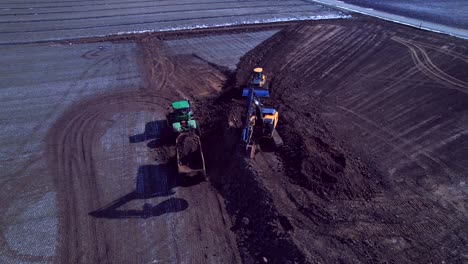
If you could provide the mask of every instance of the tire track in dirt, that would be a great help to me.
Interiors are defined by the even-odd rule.
[[[294,69],[301,68],[303,73],[301,79],[305,79],[317,72],[324,72],[320,78],[324,77],[326,71],[331,71],[331,67],[325,63],[333,56],[342,60],[346,60],[348,49],[353,48],[356,43],[353,38],[356,34],[359,28],[352,28],[351,30],[344,32],[345,30],[341,27],[327,25],[319,28],[320,32],[316,34],[314,27],[302,26],[297,32],[311,38],[311,40],[300,45],[296,48],[292,59],[286,58],[286,63],[280,68],[280,72],[285,70],[287,65],[289,69]],[[284,100],[291,95],[291,91],[292,87],[288,87],[276,93],[281,100]],[[336,45],[339,43],[348,43],[348,45]],[[319,36],[320,40],[316,41]],[[363,46],[367,44],[368,43],[364,43]],[[310,81],[317,81],[316,79]],[[325,69],[324,67],[330,67]]]
[[[140,48],[141,56],[146,59],[140,60],[141,65],[140,68],[144,71],[145,77],[145,88],[148,89],[161,90],[166,87],[167,82],[168,78],[172,77],[175,69],[172,60],[168,59],[162,46],[162,42],[156,38],[146,38],[138,40],[138,44]]]
[[[418,68],[423,72],[429,77],[443,84],[448,88],[457,90],[463,93],[468,94],[468,83],[464,82],[453,77],[447,74],[434,64],[426,52],[422,48],[415,44],[407,41],[405,39],[397,37],[393,37],[392,39],[397,42],[408,47],[411,52],[412,58]]]
[[[341,54],[339,58],[345,57],[346,59],[337,60],[337,64],[333,68],[326,71],[320,75],[320,85],[329,85],[333,88],[321,91],[325,101],[326,99],[338,89],[343,82],[348,81],[357,67],[358,67],[374,56],[377,50],[381,49],[383,45],[382,44],[388,39],[388,34],[380,32],[380,27],[373,28],[369,27],[367,34],[359,31],[355,34],[361,37],[355,41],[357,45],[352,46],[352,49],[345,51],[347,53]],[[336,78],[334,72],[341,72],[345,78]]]
[[[96,181],[94,167],[93,147],[112,122],[112,115],[123,111],[163,111],[170,100],[160,92],[156,96],[148,91],[129,91],[102,95],[78,104],[66,112],[55,124],[50,131],[47,140],[49,166],[54,169],[57,180],[61,215],[59,231],[59,236],[66,238],[64,242],[60,243],[61,262],[86,263],[107,262],[112,260],[106,258],[105,241],[100,241],[100,231],[97,227],[97,221],[89,218],[88,213],[92,211],[106,201],[100,201]]]
[[[18,153],[25,153],[30,152],[31,140],[35,140],[40,139],[40,135],[44,132],[44,127],[50,126],[49,119],[53,118],[58,111],[64,108],[65,103],[66,104],[75,97],[79,97],[88,89],[91,84],[90,80],[100,75],[106,69],[106,65],[114,62],[112,55],[106,54],[103,55],[103,51],[99,50],[98,52],[92,51],[85,52],[82,57],[87,59],[96,60],[79,75],[77,81],[71,83],[69,87],[65,90],[61,96],[62,99],[55,104],[51,105],[51,109],[42,117],[32,129],[32,134],[20,141],[18,149]],[[8,256],[13,258],[20,259],[27,261],[54,261],[54,257],[28,255],[26,254],[21,254],[11,248],[3,236],[1,244],[8,250]],[[14,169],[13,177],[8,178],[5,183],[19,179],[16,175],[23,175],[39,162],[43,161],[43,156],[33,156],[30,160],[17,164]],[[14,194],[26,191],[24,185],[18,184],[14,184],[10,190],[10,194]],[[35,188],[34,184],[37,184],[33,178],[29,180],[30,185],[27,187]],[[25,178],[36,177],[36,175],[26,175]],[[84,82],[81,80],[87,80]]]
[[[59,208],[60,209],[59,236],[62,240],[59,244],[60,262],[87,263],[115,262],[115,255],[108,252],[113,251],[120,245],[103,231],[114,228],[89,214],[108,202],[101,197],[96,168],[102,160],[95,156],[95,146],[99,146],[101,137],[116,121],[116,114],[143,112],[165,113],[170,102],[180,98],[180,90],[186,91],[188,95],[187,99],[217,88],[225,78],[223,74],[206,63],[191,56],[180,59],[166,52],[162,42],[157,38],[150,37],[137,40],[140,58],[138,62],[143,79],[143,87],[139,89],[132,87],[122,89],[116,92],[105,93],[85,99],[75,104],[60,117],[49,131],[47,141],[48,164],[57,180]],[[168,242],[173,248],[164,253],[173,259],[186,259],[186,253],[180,252],[180,239],[172,232],[180,227],[180,220],[170,215],[166,231],[160,231],[170,236]],[[199,253],[194,252],[192,258],[203,259],[202,253],[216,256],[216,248],[210,249],[202,248]],[[210,237],[214,231],[205,230],[200,225],[200,237]],[[236,259],[236,252],[226,252],[225,259]],[[116,54],[109,63],[122,59],[122,55]],[[201,221],[199,215],[189,216]],[[213,225],[215,230],[223,227],[219,225]],[[183,195],[197,195],[187,191]],[[216,212],[208,212],[216,216]]]
[[[435,51],[443,53],[451,56],[457,59],[459,59],[463,61],[468,63],[468,56],[464,55],[464,54],[445,48],[435,45],[433,45],[419,41],[408,39],[404,39],[405,42],[422,47],[423,47],[435,50]]]
[[[284,65],[279,69],[283,71],[287,67],[291,68],[295,66],[299,63],[299,61],[305,57],[307,57],[312,53],[316,51],[314,48],[318,49],[319,45],[315,46],[312,49],[308,48],[312,43],[317,42],[321,43],[325,41],[332,42],[334,38],[340,37],[338,33],[343,29],[339,27],[328,26],[324,26],[314,30],[313,28],[312,32],[314,37],[299,45],[302,47],[296,50],[290,57],[290,59],[287,59]],[[300,31],[304,31],[308,27],[304,27],[304,28],[297,31],[306,34],[312,34],[308,32],[306,33]],[[328,36],[331,35],[331,37]]]
[[[92,79],[93,77],[98,76],[101,70],[105,65],[111,61],[111,57],[105,57],[98,60],[83,72],[78,78],[79,80],[86,79]],[[54,105],[47,115],[43,119],[47,120],[53,116],[57,111],[57,110],[62,108],[64,103],[62,102],[67,100],[78,85],[78,80],[70,85],[70,88],[66,90],[65,94],[61,97],[64,99],[58,104]],[[47,122],[39,122],[33,129],[33,135],[29,137],[25,137],[22,143],[19,143],[19,149],[18,153],[25,153],[30,145],[31,138],[37,138],[37,136],[40,132],[40,128],[44,126]],[[13,175],[21,175],[27,170],[27,166],[19,169]],[[88,88],[89,82],[83,84],[80,88],[78,92],[79,94]],[[18,186],[18,188],[22,188],[22,186]],[[20,167],[20,164],[16,165]],[[31,165],[31,162],[28,163]]]
[[[388,69],[393,69],[397,68],[395,74],[390,75],[395,77],[395,81],[393,81],[383,89],[373,93],[369,93],[364,99],[360,93],[356,93],[350,97],[346,98],[345,107],[351,108],[362,111],[366,111],[367,109],[376,107],[376,105],[381,105],[386,103],[385,98],[392,95],[400,92],[400,90],[394,88],[397,88],[406,81],[410,78],[412,78],[417,71],[417,68],[409,68],[398,66],[396,63],[392,68],[390,65]]]
[[[360,36],[359,32],[361,29],[357,28],[353,28],[349,31],[349,35],[343,34],[345,38],[347,45],[342,45],[349,48],[345,49],[339,49],[340,45],[332,45],[337,47],[335,48],[331,48],[326,51],[330,54],[333,54],[334,59],[334,65],[328,67],[322,71],[320,78],[328,77],[330,73],[344,67],[348,67],[350,66],[343,63],[359,52],[364,58],[366,55],[363,48],[368,46],[372,52],[373,46],[378,46],[379,42],[375,40],[377,35],[372,34],[363,38],[362,37],[358,40],[350,36]],[[306,73],[305,77],[307,77],[315,72],[315,71],[309,69]],[[339,41],[343,43],[343,40]],[[369,45],[372,41],[372,45]]]
[[[390,85],[383,89],[379,89],[378,93],[370,93],[371,95],[363,98],[362,94],[356,92],[353,98],[345,98],[350,102],[343,107],[362,117],[361,120],[367,119],[362,113],[374,112],[377,109],[383,109],[392,107],[396,110],[386,114],[390,116],[380,117],[387,123],[391,123],[411,114],[415,110],[413,106],[421,106],[429,104],[432,98],[430,94],[417,98],[412,101],[407,101],[403,100],[408,96],[406,90],[415,88],[410,85],[404,86],[400,89],[393,89],[405,83],[409,83],[409,77],[414,75],[416,68],[396,67],[388,67],[389,72],[395,72],[393,80]],[[429,165],[433,162],[440,165],[447,173],[447,175],[453,175],[454,171],[448,169],[448,164],[437,157],[434,161],[434,157],[431,153],[428,158],[426,151],[431,149],[432,144],[428,146],[424,146],[424,144],[415,142],[420,138],[429,136],[431,129],[419,137],[410,139],[400,139],[406,142],[401,145],[397,141],[392,132],[390,137],[384,140],[394,147],[400,145],[400,148],[409,150],[404,156],[410,155],[415,158],[419,155],[423,156],[422,160]],[[460,171],[466,170],[461,164],[452,164]],[[409,165],[412,159],[407,159],[405,163],[399,164],[398,167]],[[374,129],[365,129],[368,133],[373,134]],[[383,127],[374,122],[374,126],[379,129]],[[376,75],[371,69],[372,77]],[[390,159],[399,160],[397,156]],[[399,58],[401,66],[403,58]],[[389,169],[394,172],[396,168]],[[382,144],[381,149],[386,148]],[[396,106],[394,102],[399,102]],[[376,148],[375,152],[380,152]],[[427,164],[424,168],[428,169]],[[357,100],[361,101],[356,104]],[[355,82],[359,82],[357,79]]]
[[[430,171],[430,167],[435,168],[433,163],[437,164],[437,167],[442,168],[447,176],[456,174],[446,163],[439,158],[435,156],[426,148],[421,145],[414,142],[398,136],[395,132],[393,132],[388,129],[377,124],[364,116],[344,107],[338,107],[348,113],[353,115],[372,126],[375,129],[367,129],[360,125],[359,126],[367,131],[371,134],[375,134],[377,136],[382,140],[386,142],[391,146],[393,150],[399,152],[408,158],[406,164],[410,164],[407,162],[413,162],[417,164],[426,171]],[[426,157],[431,163],[423,163],[423,160],[416,157],[420,155]],[[395,165],[391,170],[400,168],[405,165],[401,163]],[[389,137],[381,137],[377,135],[382,132]],[[466,168],[460,165],[457,165],[460,170],[466,170]],[[405,148],[409,148],[410,152],[409,153],[403,150]],[[396,144],[392,141],[398,141],[402,144]],[[379,132],[377,133],[373,132],[376,128]],[[359,125],[356,122],[355,125]]]

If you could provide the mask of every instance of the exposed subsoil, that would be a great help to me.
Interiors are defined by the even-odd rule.
[[[394,75],[395,87],[420,83],[412,96],[419,97],[428,92],[424,90],[442,82],[450,84],[451,97],[465,96],[468,89],[466,75],[468,53],[466,42],[371,19],[362,19],[307,22],[288,26],[243,57],[235,73],[227,73],[193,56],[173,56],[166,54],[158,38],[147,37],[137,40],[143,50],[141,63],[147,82],[137,93],[125,92],[118,95],[104,96],[84,102],[67,112],[50,133],[50,162],[56,170],[61,191],[61,205],[65,218],[60,231],[72,235],[62,248],[62,260],[79,261],[86,250],[95,251],[97,257],[85,259],[96,262],[105,256],[105,248],[81,244],[84,235],[99,244],[93,232],[99,233],[102,222],[88,221],[89,208],[99,207],[98,191],[92,191],[87,201],[80,200],[84,189],[92,189],[94,176],[92,145],[80,132],[88,133],[93,141],[106,129],[102,121],[123,105],[127,110],[146,108],[161,112],[164,104],[181,97],[193,99],[197,120],[201,125],[201,137],[209,181],[222,196],[232,224],[231,231],[227,224],[224,232],[236,234],[239,253],[244,263],[350,263],[358,262],[381,263],[439,262],[462,263],[466,259],[468,239],[466,214],[452,205],[442,206],[437,198],[417,181],[420,175],[412,169],[398,171],[413,182],[396,182],[382,158],[388,151],[384,148],[371,152],[359,143],[371,138],[362,138],[360,130],[346,129],[340,125],[354,120],[342,112],[344,101],[353,96],[347,89],[353,79],[366,75],[369,80],[381,80]],[[238,156],[238,152],[245,101],[240,95],[240,88],[249,80],[251,69],[261,65],[269,77],[272,97],[264,101],[265,106],[275,107],[280,113],[278,131],[285,145],[275,151],[259,151],[253,160]],[[444,53],[437,53],[438,65],[444,65],[445,73],[433,64],[421,46],[432,51],[448,43]],[[380,94],[383,84],[375,82],[366,91],[368,98]],[[155,154],[160,161],[174,158],[169,151],[160,151]],[[430,181],[436,183],[448,181],[443,174],[430,174]],[[396,72],[398,68],[414,74],[408,79],[396,80],[406,72]],[[78,236],[77,225],[90,232]],[[381,116],[382,123],[391,122],[391,117]],[[216,87],[222,84],[222,91],[218,93]],[[434,107],[444,103],[433,101]],[[187,154],[194,150],[187,145]],[[446,57],[458,53],[458,58]],[[419,164],[415,158],[409,161]]]

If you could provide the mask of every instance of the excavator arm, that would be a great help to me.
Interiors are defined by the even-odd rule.
[[[255,145],[252,139],[255,125],[256,121],[255,107],[253,101],[254,103],[254,89],[250,88],[246,94],[247,98],[247,102],[246,107],[247,110],[243,125],[244,126],[242,134],[241,145],[245,154],[251,158],[253,158],[255,151]]]
[[[249,87],[243,90],[242,96],[247,97],[246,106],[246,115],[243,124],[242,138],[241,141],[242,150],[246,152],[245,154],[251,158],[255,155],[255,143],[253,139],[255,128],[258,122],[262,127],[262,137],[273,139],[275,147],[283,146],[283,142],[276,131],[276,127],[278,120],[278,113],[274,108],[265,108],[259,98],[270,96],[269,91],[262,86],[249,85]],[[267,79],[263,74],[263,68],[255,68],[254,71],[263,82]]]

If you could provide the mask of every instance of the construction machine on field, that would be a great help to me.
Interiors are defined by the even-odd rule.
[[[248,158],[254,158],[256,147],[256,140],[259,139],[264,138],[268,139],[269,144],[276,148],[283,146],[283,141],[276,131],[276,127],[278,123],[278,112],[273,108],[268,108],[263,105],[259,98],[265,97],[269,97],[269,92],[262,89],[264,87],[257,87],[251,86],[243,90],[243,96],[247,97],[246,110],[247,110],[243,125],[244,126],[242,134],[241,145],[242,150]]]
[[[263,68],[259,67],[255,68],[254,68],[251,80],[250,79],[249,87],[253,87],[257,96],[260,97],[268,97],[270,96],[269,91],[269,84],[267,81],[267,76],[263,73]],[[248,89],[244,89],[243,94],[243,96],[247,96]]]
[[[193,118],[193,112],[189,100],[183,100],[181,101],[176,101],[171,104],[169,108],[170,110],[167,116],[168,125],[172,128],[173,132],[177,134],[179,133],[193,131],[198,131],[197,122]]]
[[[254,88],[262,88],[268,90],[267,80],[267,76],[263,73],[263,68],[258,67],[253,69],[254,72],[251,83]]]
[[[185,100],[173,102],[169,108],[171,109],[167,116],[168,125],[171,127],[173,132],[176,137],[176,155],[179,174],[185,177],[193,177],[199,175],[205,177],[206,175],[205,164],[199,134],[200,136],[200,131],[196,121],[193,117],[193,112],[189,100]]]

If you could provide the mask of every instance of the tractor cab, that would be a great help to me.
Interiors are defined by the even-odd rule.
[[[170,113],[173,122],[178,121],[178,122],[183,121],[187,121],[191,119],[192,119],[193,114],[189,101],[185,100],[183,101],[177,101],[172,103],[170,107],[171,109]]]
[[[173,128],[173,132],[177,133],[186,132],[194,130],[197,130],[197,125],[195,120],[193,120],[193,112],[191,108],[190,103],[187,99],[183,101],[177,101],[172,103],[170,107],[171,109],[169,113],[167,119],[169,124]]]
[[[252,85],[255,87],[262,87],[265,85],[266,81],[266,77],[263,73],[263,68],[255,68],[252,80]]]

